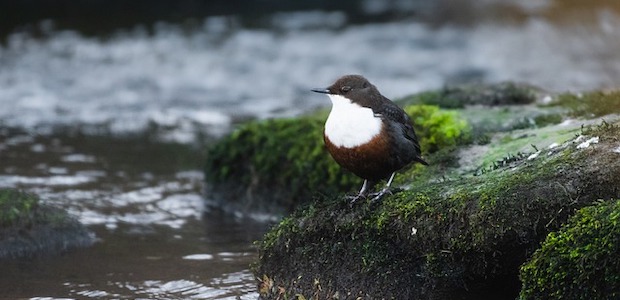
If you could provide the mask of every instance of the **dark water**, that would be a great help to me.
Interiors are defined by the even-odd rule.
[[[59,298],[183,299],[187,298],[200,299],[252,299],[256,297],[254,279],[248,267],[257,257],[253,242],[259,240],[269,223],[238,219],[213,212],[204,212],[203,177],[201,170],[190,169],[191,164],[200,165],[203,149],[191,145],[157,142],[144,135],[127,137],[83,135],[79,133],[42,135],[11,129],[0,130],[0,186],[21,188],[40,195],[43,201],[64,208],[77,217],[97,234],[97,242],[92,248],[75,250],[60,257],[43,257],[12,262],[0,262],[0,298],[5,299],[48,297]]]
[[[66,209],[95,232],[99,240],[92,248],[77,250],[58,257],[45,257],[0,265],[0,298],[51,299],[117,298],[134,299],[214,299],[256,298],[255,283],[248,266],[257,256],[252,242],[259,239],[269,225],[266,221],[245,220],[204,211],[203,175],[204,149],[213,138],[229,132],[238,122],[252,118],[292,116],[329,104],[324,97],[309,92],[310,88],[323,87],[344,73],[363,73],[390,99],[458,82],[495,82],[507,80],[530,83],[554,92],[617,88],[620,84],[620,6],[614,1],[530,1],[444,1],[388,1],[356,1],[356,14],[339,8],[278,12],[254,19],[232,14],[191,15],[191,19],[178,21],[179,15],[142,24],[140,20],[119,20],[119,28],[105,28],[104,32],[71,26],[85,22],[92,26],[104,26],[83,16],[74,23],[62,11],[55,21],[41,19],[33,12],[36,22],[8,31],[0,45],[0,187],[17,187],[41,196],[44,201]],[[359,11],[381,17],[381,23],[360,22]],[[2,21],[22,22],[13,18]]]
[[[236,299],[256,299],[254,278],[248,269],[249,264],[255,260],[256,254],[250,242],[259,239],[264,229],[264,224],[249,224],[245,222],[235,222],[223,217],[205,215],[203,220],[192,220],[176,230],[163,226],[148,226],[120,225],[114,232],[100,226],[92,226],[100,241],[91,248],[73,251],[62,256],[7,263],[3,263],[0,275],[0,298],[5,299],[28,298],[33,299],[73,298],[80,299],[92,298],[97,299]]]

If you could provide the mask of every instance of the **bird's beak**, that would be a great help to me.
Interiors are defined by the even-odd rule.
[[[316,89],[311,89],[311,91],[319,93],[327,94],[331,94],[330,93],[329,89],[325,88],[314,88]]]

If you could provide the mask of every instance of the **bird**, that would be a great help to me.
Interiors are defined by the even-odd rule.
[[[365,180],[358,194],[352,197],[351,204],[359,199],[373,196],[372,201],[377,201],[388,193],[396,172],[414,163],[429,165],[422,157],[418,138],[414,130],[413,122],[403,109],[381,94],[376,87],[361,75],[344,75],[327,88],[315,88],[310,90],[318,93],[327,94],[332,103],[331,110],[326,120],[323,133],[325,146],[332,157],[340,166]],[[369,193],[379,181],[387,179],[385,187],[377,193]]]

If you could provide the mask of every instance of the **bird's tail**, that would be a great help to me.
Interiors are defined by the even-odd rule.
[[[423,164],[423,165],[427,166],[429,165],[428,162],[425,161],[422,157],[418,156],[416,156],[414,160],[419,163]]]

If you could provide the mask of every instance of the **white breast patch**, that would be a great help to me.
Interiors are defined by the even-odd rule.
[[[339,147],[352,148],[367,143],[381,131],[382,126],[382,122],[379,117],[375,117],[373,111],[369,108],[360,106],[352,102],[348,99],[339,95],[328,95],[333,105],[330,113],[325,124],[325,134],[333,144]]]

